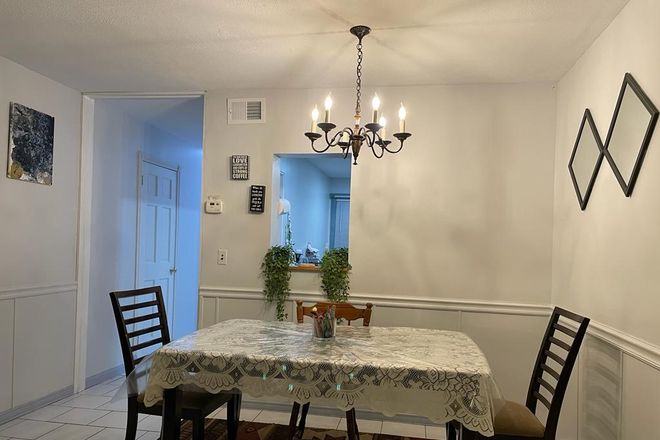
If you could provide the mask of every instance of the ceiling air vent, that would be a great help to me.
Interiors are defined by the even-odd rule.
[[[251,98],[247,99],[228,99],[228,124],[240,124],[265,123],[265,98]]]

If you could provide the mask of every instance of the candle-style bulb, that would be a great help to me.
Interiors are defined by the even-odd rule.
[[[400,120],[399,125],[399,132],[401,133],[405,133],[405,125],[406,111],[402,103],[401,102],[401,106],[399,110],[399,116]]]
[[[372,123],[377,123],[378,119],[378,109],[380,105],[380,99],[379,99],[377,94],[376,93],[372,101],[373,112]]]
[[[384,141],[386,138],[386,128],[385,130],[386,124],[386,120],[384,116],[381,116],[379,120],[379,124],[381,127],[379,134],[382,140]]]
[[[374,111],[377,111],[379,108],[380,104],[380,100],[377,94],[376,93],[372,101],[372,106]]]
[[[315,106],[312,112],[311,117],[312,115],[311,132],[316,134],[317,130],[317,122],[319,115],[319,111],[317,106]]]
[[[325,124],[330,122],[330,118],[332,105],[332,99],[329,93],[325,100],[325,113],[324,120]]]

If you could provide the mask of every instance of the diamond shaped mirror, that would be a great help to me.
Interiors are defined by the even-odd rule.
[[[603,147],[602,142],[589,109],[586,109],[582,120],[568,166],[570,175],[575,189],[579,204],[581,209],[585,211],[597,175],[603,159]]]
[[[630,197],[642,164],[646,150],[651,139],[658,117],[658,110],[650,100],[630,73],[626,73],[606,140],[604,153],[625,195]]]

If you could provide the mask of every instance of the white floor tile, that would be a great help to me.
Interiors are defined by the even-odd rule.
[[[160,432],[161,428],[161,416],[147,415],[146,417],[138,422],[138,429],[145,431],[153,431]]]
[[[240,420],[243,421],[257,421],[255,420],[263,411],[251,409],[242,409],[240,412]]]
[[[2,425],[0,425],[0,432],[23,421],[22,419],[17,419],[19,418],[12,420]]]
[[[105,411],[92,409],[74,408],[73,409],[54,418],[52,421],[57,422],[71,424],[86,425],[110,413],[109,411]]]
[[[45,421],[49,421],[56,417],[69,411],[71,411],[71,408],[51,405],[43,407],[24,416],[22,418],[30,420]]]
[[[158,440],[160,437],[160,432],[147,432],[142,436],[137,439],[138,440]]]
[[[337,429],[341,418],[335,417],[331,417],[323,416],[308,414],[306,420],[306,427],[312,428],[329,429]],[[284,425],[288,424],[290,420],[290,414],[287,414],[287,419]]]
[[[123,400],[118,400],[114,402],[110,402],[99,407],[97,409],[103,410],[116,411],[121,411],[126,412],[127,410],[127,406],[128,404],[126,399],[121,399]]]
[[[381,433],[385,434],[421,438],[425,438],[426,434],[425,427],[424,425],[417,425],[393,422],[389,421],[383,421]]]
[[[27,439],[33,440],[63,425],[62,424],[49,422],[28,420],[22,420],[21,422],[1,431],[0,430],[0,435],[12,438]]]
[[[88,440],[125,440],[125,429],[106,428],[94,435]],[[136,437],[138,439],[146,433],[143,431],[138,431]]]
[[[443,426],[428,426],[428,425],[424,428],[426,428],[426,439],[430,439],[445,440],[446,438],[446,428]]]
[[[382,429],[382,421],[368,420],[362,420],[358,419],[358,426],[360,433],[365,433],[380,434]],[[339,425],[339,430],[347,431],[346,420],[345,418],[342,418]]]
[[[101,406],[108,403],[112,400],[110,397],[104,396],[87,395],[83,394],[79,394],[59,405],[63,406],[79,408],[96,409]]]
[[[213,413],[208,416],[207,418],[220,419],[226,420],[227,416],[227,409],[223,407],[217,410]],[[243,410],[242,409],[241,414],[242,415],[243,411],[247,411],[248,410]]]
[[[112,412],[90,423],[90,425],[94,426],[98,426],[110,428],[118,428],[125,429],[127,422],[127,412]],[[142,414],[141,413],[138,417],[138,423],[148,415]]]
[[[98,427],[85,426],[77,425],[64,425],[54,430],[39,438],[38,440],[86,440],[102,430],[104,428]]]
[[[262,411],[254,420],[254,422],[263,423],[272,423],[279,424],[288,425],[290,417],[289,413],[270,411]]]
[[[101,384],[90,388],[83,391],[82,394],[93,395],[100,395],[98,396],[109,394],[107,393],[113,392],[113,396],[115,391],[119,389],[119,387],[112,385],[107,385]]]

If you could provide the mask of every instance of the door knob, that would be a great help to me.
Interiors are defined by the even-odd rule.
[[[177,269],[174,267],[169,269],[170,274],[172,274],[176,273]]]

